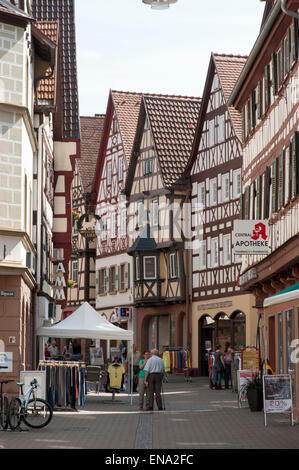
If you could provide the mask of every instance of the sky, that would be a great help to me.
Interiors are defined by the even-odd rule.
[[[96,114],[105,114],[110,89],[125,91],[202,97],[211,52],[240,55],[249,55],[259,33],[265,2],[258,0],[179,0],[167,10],[159,11],[154,10],[140,0],[75,0],[77,59],[80,116],[92,116]]]

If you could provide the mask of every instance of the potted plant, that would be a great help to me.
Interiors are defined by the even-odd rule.
[[[67,284],[69,288],[73,288],[75,284],[75,281],[71,279],[68,279]]]
[[[261,376],[257,373],[244,384],[242,388],[242,393],[246,394],[247,396],[249,407],[251,411],[262,411],[263,407],[263,382]]]
[[[72,209],[72,214],[73,220],[77,220],[78,219],[80,214],[74,209]]]

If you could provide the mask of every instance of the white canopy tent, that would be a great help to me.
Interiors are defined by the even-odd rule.
[[[132,402],[132,392],[133,370],[133,331],[125,330],[114,325],[107,320],[102,316],[87,302],[85,302],[67,318],[52,326],[48,327],[41,327],[37,330],[36,335],[41,337],[62,338],[100,339],[103,340],[125,340],[129,342],[129,346],[131,361],[131,404]]]

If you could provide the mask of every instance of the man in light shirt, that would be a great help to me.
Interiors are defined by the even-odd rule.
[[[145,385],[148,386],[148,404],[147,411],[153,410],[154,396],[155,394],[157,406],[159,410],[163,410],[161,392],[162,386],[162,382],[165,370],[165,366],[163,361],[158,355],[158,350],[154,348],[151,352],[152,356],[147,362],[144,368],[145,374]]]

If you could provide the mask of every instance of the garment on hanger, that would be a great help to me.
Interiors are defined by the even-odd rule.
[[[125,370],[122,364],[116,362],[114,363],[113,363],[108,366],[107,375],[107,391],[117,391],[119,392],[123,386],[124,382]]]

